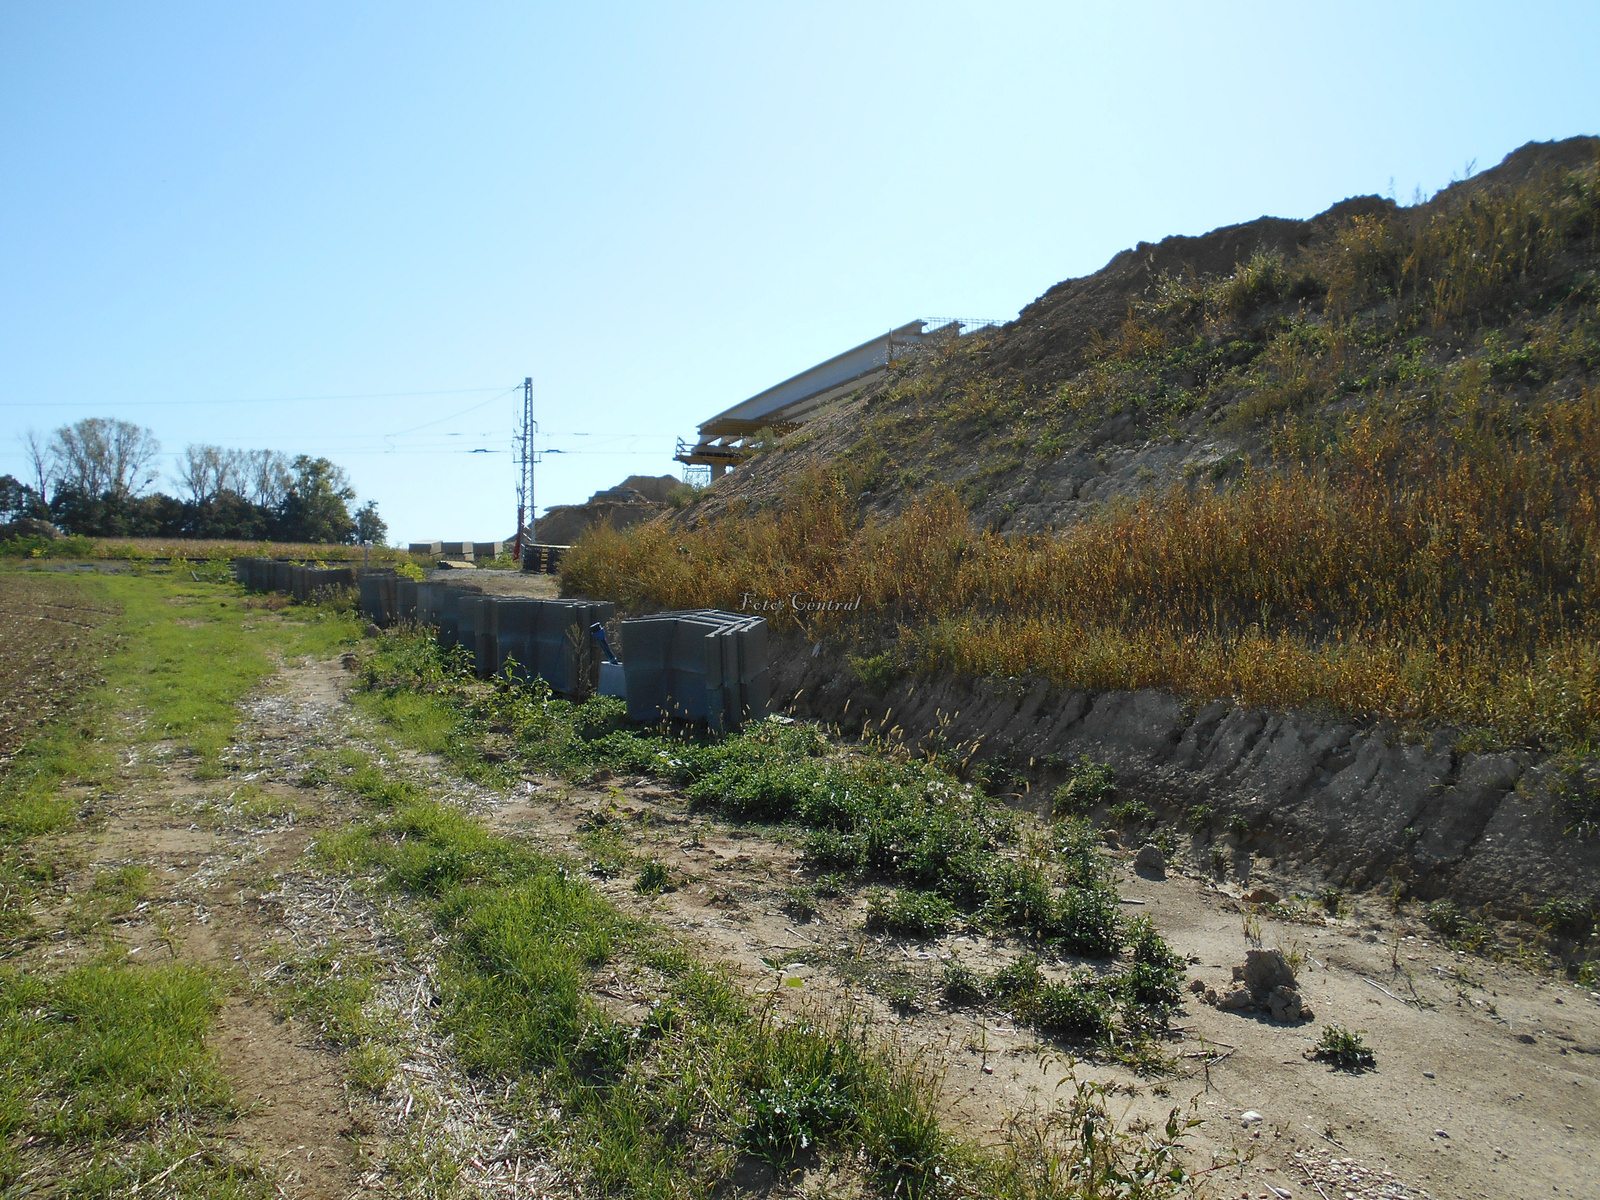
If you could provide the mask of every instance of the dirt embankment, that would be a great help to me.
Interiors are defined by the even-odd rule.
[[[773,703],[849,729],[897,729],[905,741],[971,748],[1010,777],[1022,803],[1041,809],[1079,756],[1113,764],[1125,789],[1169,819],[1180,819],[1196,803],[1212,806],[1219,833],[1233,814],[1245,818],[1249,835],[1221,834],[1215,842],[1241,880],[1264,873],[1299,887],[1364,888],[1399,883],[1416,899],[1446,897],[1505,916],[1524,916],[1545,899],[1600,896],[1600,839],[1565,833],[1571,822],[1553,764],[1527,753],[1458,751],[1444,738],[1407,743],[1382,728],[1244,707],[1223,699],[1198,705],[1155,690],[1099,693],[1059,689],[1039,681],[902,679],[880,694],[864,684],[842,654],[792,640],[773,643]]]
[[[1356,216],[1415,226],[1487,190],[1516,186],[1546,171],[1582,169],[1600,154],[1600,137],[1525,144],[1496,165],[1412,208],[1378,196],[1351,197],[1304,221],[1266,216],[1194,236],[1176,235],[1123,250],[1093,274],[1060,282],[1022,309],[1015,321],[957,344],[946,363],[920,357],[908,377],[893,376],[825,408],[808,424],[738,469],[669,519],[695,525],[783,501],[796,474],[816,465],[856,464],[864,475],[863,512],[890,515],[935,482],[956,487],[970,506],[973,523],[1002,531],[1040,531],[1068,527],[1117,500],[1157,493],[1180,481],[1226,486],[1248,462],[1264,463],[1260,422],[1240,413],[1249,389],[1211,388],[1208,382],[1251,360],[1275,319],[1321,310],[1321,297],[1292,295],[1229,330],[1216,362],[1163,379],[1145,377],[1148,406],[1142,413],[1092,370],[1124,336],[1124,323],[1175,281],[1228,278],[1260,253],[1277,256],[1290,277],[1323,254]],[[909,385],[915,394],[919,370],[933,390],[955,402],[934,421],[893,422],[896,390]],[[974,407],[1002,393],[1020,399],[1009,410],[975,422],[968,419]],[[1077,389],[1070,428],[1060,427],[1061,388]],[[1173,393],[1206,393],[1201,407],[1169,404]]]

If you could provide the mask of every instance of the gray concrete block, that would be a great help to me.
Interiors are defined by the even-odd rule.
[[[462,591],[456,599],[457,621],[456,644],[466,650],[475,672],[478,664],[478,630],[484,619],[483,608],[485,597],[479,593]]]
[[[426,559],[436,559],[442,556],[443,541],[432,541],[428,542],[410,543],[408,547],[408,553],[414,557]]]
[[[395,579],[396,598],[395,609],[395,621],[415,623],[417,619],[418,585],[417,581],[397,575]]]
[[[770,699],[767,631],[764,619],[711,610],[666,613],[623,621],[622,628],[625,689],[630,719],[647,723],[666,715],[693,721],[705,721],[713,730],[736,728],[749,719],[765,715]]]

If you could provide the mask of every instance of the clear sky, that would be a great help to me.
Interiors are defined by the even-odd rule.
[[[515,527],[510,439],[524,375],[534,377],[542,434],[539,506],[579,500],[630,473],[674,473],[673,444],[708,416],[832,354],[915,317],[1009,317],[1057,280],[1090,272],[1131,244],[1269,215],[1305,217],[1358,193],[1426,194],[1530,141],[1600,132],[1600,4],[920,4],[289,3],[81,3],[11,0],[0,6],[0,471],[25,475],[20,435],[96,414],[152,426],[170,454],[192,440],[326,455],[348,468],[362,499],[376,498],[396,540],[505,536]]]

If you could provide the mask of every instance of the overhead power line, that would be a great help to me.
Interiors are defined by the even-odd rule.
[[[491,392],[504,392],[509,389],[486,387],[474,388],[378,393],[314,395],[300,396],[152,401],[120,400],[116,402],[118,408],[172,406],[280,403],[316,402],[336,400],[356,400],[469,394]],[[9,401],[0,403],[0,407],[71,408],[84,408],[88,402],[36,402]]]

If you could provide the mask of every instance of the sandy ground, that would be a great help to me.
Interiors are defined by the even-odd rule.
[[[583,829],[605,813],[639,855],[668,863],[680,885],[653,899],[635,894],[628,874],[596,882],[617,905],[670,926],[788,1006],[851,1003],[868,1009],[884,1031],[919,1049],[941,1081],[947,1114],[981,1138],[998,1139],[1005,1122],[1047,1106],[1073,1078],[1116,1084],[1126,1098],[1126,1117],[1161,1124],[1174,1106],[1203,1120],[1193,1140],[1200,1166],[1237,1160],[1240,1165],[1213,1171],[1208,1186],[1219,1196],[1543,1197],[1600,1195],[1600,996],[1568,983],[1449,951],[1422,928],[1373,908],[1327,924],[1275,923],[1231,887],[1180,873],[1157,881],[1134,874],[1121,854],[1118,875],[1127,913],[1145,912],[1191,963],[1190,974],[1222,991],[1252,945],[1277,946],[1306,957],[1299,979],[1316,1019],[1295,1026],[1223,1011],[1192,999],[1175,1023],[1175,1074],[1146,1076],[1074,1058],[1071,1047],[1043,1041],[996,1010],[947,1011],[939,1005],[936,982],[942,963],[952,959],[989,971],[1023,951],[1015,940],[961,932],[929,943],[877,937],[864,933],[865,902],[859,894],[828,901],[805,923],[783,911],[783,889],[804,879],[794,845],[690,815],[672,792],[649,780],[616,780],[580,789],[549,778],[530,778],[519,795],[493,813],[493,824],[583,857]],[[1378,1070],[1351,1075],[1305,1057],[1329,1021],[1361,1031],[1378,1056]],[[885,995],[908,984],[919,992],[921,1012],[896,1012]],[[1259,920],[1259,941],[1247,936],[1246,916]]]

